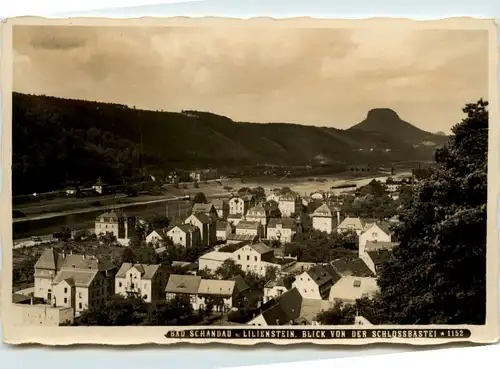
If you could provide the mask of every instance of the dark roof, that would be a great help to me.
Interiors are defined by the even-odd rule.
[[[137,269],[141,274],[141,279],[148,280],[153,278],[153,277],[160,267],[160,265],[156,264],[139,264],[123,263],[116,275],[116,278],[125,278],[128,271],[133,268]]]
[[[326,284],[330,284],[332,285],[338,281],[342,276],[332,268],[328,268],[328,269],[324,266],[320,265],[316,265],[311,268],[306,271],[306,272],[317,285],[321,287]]]
[[[341,275],[350,275],[358,277],[374,277],[373,273],[362,259],[355,257],[346,256],[342,258],[335,260],[329,264]]]
[[[302,302],[302,297],[297,289],[293,288],[272,300],[267,309],[263,311],[262,315],[268,325],[284,325],[299,318]]]
[[[288,276],[286,277],[281,277],[277,280],[275,281],[271,280],[266,283],[265,287],[270,288],[272,288],[276,286],[281,287],[285,287],[289,291],[292,287],[293,282],[295,281],[295,277],[293,276]]]
[[[252,242],[258,239],[258,236],[254,235],[242,234],[238,234],[232,233],[227,236],[227,240],[230,241],[247,241]]]
[[[194,213],[190,216],[193,216],[197,218],[201,223],[205,224],[209,224],[211,223],[211,219],[206,215],[202,213]]]
[[[103,219],[106,221],[110,221],[117,222],[119,219],[128,217],[127,216],[122,210],[115,211],[117,210],[112,210],[110,211],[100,215],[95,219],[99,222],[102,218]]]
[[[180,224],[182,225],[177,225],[172,228],[172,229],[177,227],[178,228],[182,230],[183,232],[187,233],[194,232],[198,231],[198,228],[192,225],[188,224]]]
[[[246,282],[241,275],[237,275],[237,276],[232,278],[231,280],[235,281],[236,288],[239,294],[240,293],[241,293],[248,290],[250,288]]]
[[[90,270],[98,270],[103,271],[113,269],[117,267],[109,261],[105,260],[100,260],[92,256],[88,256],[77,254],[58,253],[53,249],[46,249],[35,264],[35,268],[59,270],[61,268],[81,269]]]
[[[225,207],[228,208],[228,203],[226,200],[220,199],[213,199],[211,203],[214,207],[217,210],[221,210],[225,208]]]
[[[256,251],[261,254],[265,254],[270,252],[274,252],[272,248],[268,247],[268,246],[261,242],[257,243],[248,245],[253,248]]]
[[[261,225],[262,224],[258,221],[250,221],[242,220],[236,225],[236,229],[259,229]]]
[[[389,261],[392,255],[391,251],[383,249],[380,250],[372,251],[367,252],[369,256],[372,260],[375,265],[379,265],[388,261]]]
[[[282,228],[290,229],[294,229],[296,227],[296,223],[295,219],[289,218],[271,218],[269,221],[268,228],[275,228],[278,224],[282,224]]]
[[[20,294],[14,293],[12,295],[12,303],[21,303],[32,300],[31,299],[31,297]]]

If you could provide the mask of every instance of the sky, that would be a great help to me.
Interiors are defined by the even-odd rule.
[[[468,30],[418,30],[407,28],[351,28],[347,29],[271,27],[267,28],[175,27],[15,26],[13,35],[14,57],[14,90],[19,92],[124,104],[144,109],[170,111],[192,110],[207,111],[228,116],[236,121],[259,122],[285,122],[345,129],[362,121],[371,108],[391,108],[403,119],[424,130],[449,133],[451,127],[463,118],[462,108],[466,103],[488,98],[488,36],[486,31]]]

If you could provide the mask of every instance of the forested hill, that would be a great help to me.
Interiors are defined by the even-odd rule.
[[[369,130],[351,129],[347,130],[282,123],[259,124],[255,123],[234,122],[229,118],[209,113],[187,111],[180,113],[147,111],[130,108],[122,105],[13,93],[13,186],[15,193],[52,190],[64,186],[72,181],[85,182],[101,177],[105,181],[116,182],[117,178],[129,178],[139,174],[142,162],[149,172],[165,172],[169,169],[212,166],[230,166],[265,164],[300,165],[313,163],[319,159],[331,164],[386,163],[397,160],[428,160],[432,158],[435,147],[420,144],[419,137],[396,138],[379,131],[372,125]],[[429,134],[437,144],[442,143],[445,137]],[[143,158],[141,159],[141,131],[142,135]],[[397,120],[390,124],[400,124]]]

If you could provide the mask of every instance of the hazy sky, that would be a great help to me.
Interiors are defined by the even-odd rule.
[[[446,132],[463,117],[462,108],[465,103],[487,97],[488,85],[487,54],[487,33],[483,31],[428,31],[360,29],[238,28],[170,28],[45,26],[18,26],[14,31],[14,90],[21,92],[120,103],[152,110],[179,111],[185,109],[208,111],[225,115],[237,121],[286,122],[346,128],[364,119],[369,109],[380,107],[392,108],[404,119],[425,130]]]

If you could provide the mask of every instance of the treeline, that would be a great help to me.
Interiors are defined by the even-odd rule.
[[[388,139],[375,132],[355,131],[281,123],[266,124],[236,123],[229,118],[207,113],[191,112],[178,113],[147,111],[127,107],[122,105],[13,93],[13,194],[20,194],[55,190],[74,182],[95,181],[99,176],[108,183],[141,175],[142,165],[149,174],[165,175],[171,169],[217,166],[227,168],[264,163],[282,165],[308,165],[314,162],[319,153],[329,165],[335,166],[362,163],[378,164],[401,160],[428,160],[432,150],[423,151],[399,140]],[[380,151],[359,150],[368,147],[390,148],[390,152]]]

